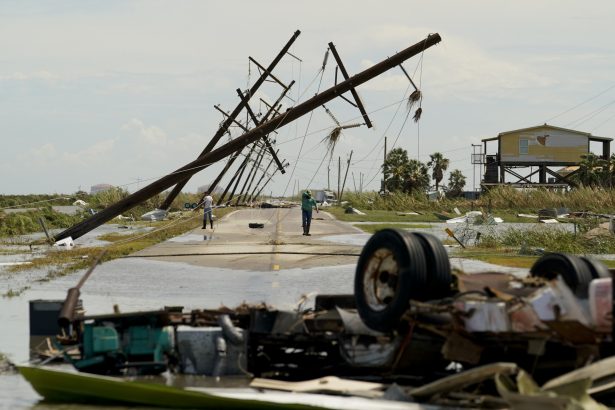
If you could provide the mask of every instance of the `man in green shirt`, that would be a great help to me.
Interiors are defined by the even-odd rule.
[[[316,201],[312,198],[310,190],[306,190],[302,195],[302,217],[303,235],[310,236],[312,235],[309,233],[312,216],[312,208],[314,207],[317,213],[319,212],[318,207]]]

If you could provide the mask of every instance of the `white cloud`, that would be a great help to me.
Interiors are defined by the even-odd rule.
[[[81,150],[73,152],[67,152],[62,155],[62,160],[69,164],[84,166],[88,166],[97,163],[105,163],[103,162],[112,163],[112,158],[108,157],[112,152],[115,145],[115,139],[106,139],[98,141],[92,145]]]
[[[35,161],[40,160],[45,161],[54,159],[57,155],[57,151],[55,145],[48,143],[34,149],[31,153]]]
[[[443,35],[443,42],[428,49],[422,55],[418,55],[405,62],[404,66],[418,86],[421,82],[421,78],[440,96],[456,95],[465,98],[480,98],[501,93],[501,89],[520,89],[551,86],[557,81],[553,78],[542,74],[532,66],[522,62],[517,58],[506,58],[493,55],[472,41],[453,35]],[[425,38],[427,30],[398,25],[375,26],[372,30],[374,41],[399,43],[401,39],[414,38]],[[400,69],[394,69],[368,83],[362,88],[374,91],[387,91],[404,89],[410,83]],[[369,60],[363,60],[361,64],[365,69],[374,63]]]
[[[139,142],[148,145],[160,147],[164,147],[168,145],[168,139],[166,133],[160,128],[156,126],[146,126],[140,119],[134,118],[122,126],[120,130],[128,132],[128,134],[136,137]]]

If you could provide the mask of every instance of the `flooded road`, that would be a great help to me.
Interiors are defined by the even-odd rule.
[[[233,269],[220,267],[222,259],[219,255],[208,255],[202,250],[203,232],[196,230],[148,249],[154,253],[171,251],[192,252],[196,253],[193,259],[179,260],[151,257],[117,259],[98,266],[80,292],[87,314],[111,313],[115,304],[124,312],[157,309],[167,306],[182,306],[186,309],[218,308],[222,305],[232,307],[243,302],[256,303],[263,302],[284,309],[293,309],[304,295],[312,295],[306,306],[313,304],[313,295],[320,293],[348,294],[353,292],[355,262],[343,264],[342,259],[332,266],[318,262],[321,266],[313,267],[314,260],[323,261],[322,257],[304,255],[301,260],[282,255],[275,263],[282,267],[276,271],[268,259],[250,269],[253,256],[248,255],[234,261]],[[26,284],[30,286],[17,297],[0,298],[0,318],[4,327],[0,337],[0,351],[16,363],[27,362],[29,355],[29,301],[37,299],[64,299],[67,290],[78,282],[84,271],[46,281],[38,281],[46,272],[25,272],[9,275],[0,265],[0,283],[3,289]],[[257,248],[273,237],[281,238],[286,246],[327,246],[332,249],[337,246],[350,246],[359,250],[371,235],[358,233],[356,229],[340,223],[315,225],[313,243],[307,243],[298,231],[294,213],[286,212],[288,219],[282,224],[277,223],[278,228],[248,231],[249,236],[237,232],[244,224],[245,218],[241,218],[242,224],[219,228],[214,235],[219,235],[208,247],[217,243],[242,249]],[[16,374],[0,375],[0,409],[102,409],[97,406],[63,405],[39,403],[39,397],[25,380]],[[494,270],[494,265],[452,257],[451,264],[468,272]],[[100,244],[95,232],[82,239],[89,245]],[[518,269],[500,269],[522,276],[526,271]],[[439,223],[430,230],[435,233],[442,229]],[[253,219],[257,214],[246,214],[246,218]],[[103,226],[105,233],[114,227]],[[207,383],[210,379],[202,378],[201,382]],[[2,260],[11,261],[10,256]]]

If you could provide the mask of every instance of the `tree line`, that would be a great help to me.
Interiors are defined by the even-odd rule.
[[[424,192],[428,190],[430,186],[430,174],[435,183],[435,189],[438,190],[450,163],[449,159],[445,158],[440,152],[436,152],[430,155],[430,159],[427,164],[415,159],[410,159],[406,150],[402,148],[394,148],[387,155],[383,165],[385,189],[391,192],[403,192],[407,193]],[[462,195],[466,182],[466,178],[460,170],[456,169],[450,172],[447,187],[447,196],[454,197]]]
[[[587,187],[596,188],[611,188],[615,186],[615,153],[611,155],[607,160],[595,154],[589,153],[583,156],[578,169],[570,178],[571,182]]]

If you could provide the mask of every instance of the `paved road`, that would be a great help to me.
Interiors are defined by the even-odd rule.
[[[283,269],[355,264],[362,247],[358,245],[335,243],[327,240],[328,236],[360,233],[361,231],[349,224],[336,220],[327,212],[314,213],[310,237],[302,235],[300,208],[259,209],[242,209],[229,214],[215,223],[213,231],[209,229],[197,229],[185,234],[136,253],[133,257],[146,257],[164,261],[184,262],[194,265],[256,271],[275,271]],[[256,229],[249,228],[249,223],[264,223],[264,228]]]

